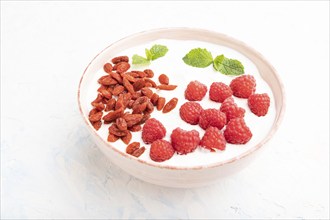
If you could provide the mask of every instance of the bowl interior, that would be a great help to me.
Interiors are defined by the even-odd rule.
[[[218,33],[205,30],[185,28],[166,28],[139,33],[122,39],[106,48],[93,59],[86,69],[80,81],[78,98],[80,110],[90,130],[102,141],[107,143],[111,149],[126,157],[132,157],[123,153],[123,147],[116,144],[111,144],[106,142],[106,130],[100,133],[95,131],[88,120],[88,113],[91,109],[90,102],[95,98],[97,86],[96,80],[101,76],[96,74],[102,71],[104,63],[108,62],[111,58],[119,55],[123,55],[132,48],[156,42],[170,42],[171,40],[184,42],[193,41],[203,42],[221,46],[226,52],[226,54],[233,52],[234,56],[242,56],[242,59],[253,64],[255,70],[263,81],[267,84],[273,97],[273,109],[274,113],[269,130],[265,131],[262,138],[255,142],[244,150],[239,149],[236,153],[223,157],[223,159],[215,159],[208,162],[196,163],[185,162],[193,159],[188,157],[177,163],[155,163],[144,158],[137,159],[131,158],[153,166],[183,168],[210,167],[217,166],[237,160],[248,155],[259,148],[269,140],[277,129],[283,116],[284,110],[284,99],[283,86],[279,77],[274,69],[260,54],[243,43],[225,35]],[[178,122],[169,120],[169,117],[162,120],[172,121],[168,123],[176,124]],[[202,77],[201,80],[207,80]],[[159,114],[158,117],[164,117]],[[157,65],[161,64],[160,60]],[[251,71],[255,71],[252,67]],[[150,67],[144,67],[148,68],[154,69]],[[156,69],[156,63],[154,64]]]

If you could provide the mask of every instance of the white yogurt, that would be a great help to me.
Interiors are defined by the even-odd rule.
[[[206,68],[197,68],[186,65],[181,59],[193,48],[205,48],[212,53],[213,57],[223,54],[227,57],[241,61],[245,68],[245,74],[249,74],[254,76],[257,82],[256,93],[268,93],[271,99],[269,111],[267,115],[263,117],[258,117],[249,110],[247,103],[247,99],[242,99],[234,97],[235,102],[246,110],[245,116],[245,120],[253,135],[250,141],[244,145],[237,145],[227,144],[224,151],[211,152],[200,147],[195,151],[186,155],[179,155],[175,154],[171,159],[161,163],[165,165],[178,166],[205,166],[234,158],[249,150],[259,143],[269,132],[275,120],[276,115],[273,94],[269,86],[260,76],[257,68],[248,58],[236,51],[229,48],[209,43],[198,41],[183,41],[175,40],[162,39],[146,44],[130,48],[121,52],[118,56],[123,55],[127,55],[130,59],[135,54],[145,56],[144,52],[146,48],[150,48],[155,44],[159,44],[167,46],[169,50],[165,56],[151,62],[149,66],[140,67],[132,65],[130,70],[143,70],[148,68],[153,70],[155,74],[153,79],[156,83],[160,74],[164,73],[170,78],[170,84],[179,85],[174,91],[158,91],[159,96],[165,97],[167,101],[174,97],[179,99],[176,108],[169,113],[165,114],[155,109],[151,116],[162,122],[167,131],[164,139],[170,141],[170,137],[172,130],[178,127],[187,130],[197,129],[202,139],[205,131],[197,125],[191,125],[185,122],[180,118],[179,111],[180,106],[185,103],[184,92],[187,85],[190,81],[197,80],[208,86],[208,90],[213,82],[223,82],[228,85],[235,76],[227,76],[215,71],[211,65]],[[160,164],[151,160],[149,156],[149,151],[150,145],[145,145],[141,138],[141,132],[133,132],[132,142],[137,141],[141,142],[142,146],[146,146],[146,152],[139,158],[151,163]],[[93,101],[97,94],[96,90],[100,86],[97,82],[98,78],[105,74],[102,69],[95,74],[95,78],[88,94],[88,100]],[[208,94],[208,92],[200,103],[204,109],[209,108],[214,108],[219,109],[221,104],[211,101]],[[102,125],[101,129],[97,132],[106,142],[108,134],[108,129],[109,125]],[[126,145],[119,139],[116,143],[108,143],[125,153]]]

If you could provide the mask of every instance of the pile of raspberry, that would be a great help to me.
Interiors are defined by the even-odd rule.
[[[256,93],[256,79],[251,75],[243,75],[233,79],[229,86],[221,82],[213,82],[210,87],[209,92],[209,99],[221,105],[219,109],[214,108],[204,109],[199,102],[205,97],[208,90],[207,86],[198,81],[193,81],[188,84],[184,95],[188,101],[180,107],[180,116],[182,120],[192,125],[198,125],[206,131],[201,139],[199,133],[195,130],[186,131],[178,127],[172,131],[169,141],[163,139],[166,134],[166,129],[157,119],[151,118],[145,124],[142,131],[142,138],[145,143],[151,144],[150,153],[150,157],[153,161],[162,162],[171,158],[175,153],[180,154],[187,154],[196,150],[198,146],[202,147],[211,151],[222,150],[226,149],[226,143],[235,144],[246,144],[252,137],[252,133],[244,121],[245,109],[237,105],[234,100],[233,96],[247,100],[248,106],[251,112],[259,117],[267,114],[270,104],[270,99],[267,93],[260,94]]]

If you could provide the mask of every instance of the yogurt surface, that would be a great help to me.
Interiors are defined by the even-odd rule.
[[[171,91],[154,90],[158,95],[166,98],[166,102],[175,97],[179,99],[178,103],[175,109],[165,114],[155,109],[150,116],[160,121],[166,129],[166,135],[164,139],[170,141],[170,136],[173,130],[178,127],[187,130],[197,129],[202,139],[205,131],[197,125],[191,125],[185,122],[180,118],[179,111],[180,106],[187,102],[184,96],[184,92],[188,83],[196,79],[208,87],[208,91],[203,100],[199,102],[204,109],[211,108],[220,109],[221,103],[212,102],[209,98],[209,91],[210,85],[214,82],[222,82],[229,85],[232,79],[238,77],[224,75],[214,69],[212,65],[205,68],[198,68],[190,66],[184,63],[182,59],[192,48],[205,48],[212,53],[213,58],[222,54],[229,58],[239,60],[244,66],[245,74],[249,74],[254,76],[257,84],[256,89],[256,93],[267,93],[271,100],[269,109],[267,115],[263,117],[258,117],[251,112],[247,104],[247,99],[233,97],[238,106],[245,108],[245,122],[250,129],[253,135],[250,141],[244,145],[240,145],[226,144],[226,149],[222,151],[211,152],[200,147],[193,152],[186,155],[179,155],[175,154],[171,159],[160,163],[152,161],[149,156],[150,145],[144,144],[141,137],[141,132],[132,132],[132,142],[137,141],[146,147],[146,151],[139,158],[150,163],[179,167],[206,166],[235,158],[248,151],[260,142],[266,137],[272,126],[275,120],[276,111],[275,110],[273,93],[269,86],[260,76],[257,68],[252,61],[240,53],[230,48],[218,45],[200,41],[188,41],[161,39],[124,50],[115,55],[118,56],[125,55],[130,58],[131,70],[137,70],[152,69],[156,75],[152,79],[158,84],[158,76],[163,73],[169,77],[169,83],[178,86],[175,90]],[[156,44],[166,45],[169,50],[166,55],[153,61],[147,66],[140,66],[132,65],[132,55],[137,54],[145,57],[145,48],[149,49]],[[98,78],[106,74],[101,68],[95,75],[87,94],[87,100],[93,101],[97,94],[97,90],[100,85],[97,82]],[[107,143],[108,130],[109,125],[103,125],[97,132]],[[114,143],[108,143],[123,152],[125,152],[126,146],[120,139]],[[109,62],[110,60],[114,57],[109,57]]]

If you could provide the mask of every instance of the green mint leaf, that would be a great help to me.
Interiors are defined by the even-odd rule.
[[[214,69],[215,69],[223,74],[228,75],[240,75],[244,74],[244,67],[241,63],[240,61],[233,59],[226,58],[224,55],[219,55],[221,56],[218,56],[214,59],[213,64]]]
[[[146,58],[136,54],[132,56],[132,64],[139,65],[149,65],[150,63],[150,61],[157,59],[157,58],[165,56],[165,55],[168,51],[168,48],[165,46],[155,44],[157,45],[152,46],[150,50],[146,48],[145,51]]]
[[[202,68],[209,66],[213,62],[213,58],[211,53],[205,49],[198,48],[194,48],[196,49],[193,49],[187,54],[182,58],[184,62],[188,65],[195,67]]]
[[[146,55],[149,60],[154,60],[161,57],[165,56],[168,51],[168,48],[166,46],[155,44],[157,45],[152,46],[150,50],[147,50],[146,48]]]
[[[152,60],[152,55],[150,50],[149,49],[145,49],[145,53],[148,60]]]
[[[220,71],[222,64],[223,60],[225,59],[224,55],[219,55],[221,56],[218,56],[214,59],[213,66],[215,70]]]
[[[134,55],[133,55],[132,59],[132,63],[136,65],[149,65],[150,63],[151,62],[147,59],[143,57],[136,54]]]

